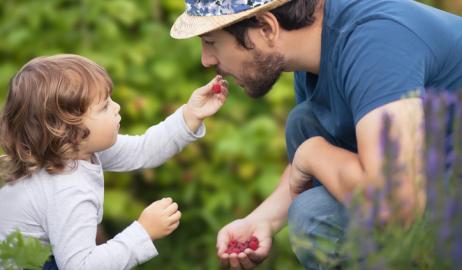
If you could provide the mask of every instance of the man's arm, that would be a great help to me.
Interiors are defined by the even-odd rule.
[[[398,164],[403,166],[403,170],[398,173],[397,177],[401,184],[396,194],[402,206],[400,216],[406,219],[412,219],[416,210],[422,210],[425,201],[422,168],[421,154],[423,147],[423,112],[421,98],[411,98],[396,101],[380,107],[366,114],[358,123],[356,127],[356,133],[358,145],[358,154],[346,150],[332,145],[320,137],[315,137],[306,141],[300,146],[295,155],[293,166],[307,174],[315,176],[339,201],[346,202],[357,188],[364,188],[368,186],[377,187],[383,186],[384,180],[382,167],[384,162],[380,140],[383,127],[383,118],[384,112],[391,117],[391,138],[399,144]],[[387,218],[389,213],[385,211],[381,213],[383,218]]]
[[[266,221],[270,223],[272,232],[273,234],[279,231],[285,224],[287,220],[288,209],[292,200],[289,191],[289,178],[291,167],[292,166],[288,165],[281,176],[280,182],[272,194],[251,213],[246,217],[250,220],[256,222]]]

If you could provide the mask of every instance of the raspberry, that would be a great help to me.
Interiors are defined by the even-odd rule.
[[[250,249],[255,250],[258,248],[258,240],[256,241],[251,241],[248,246]]]
[[[228,247],[236,247],[238,244],[239,243],[235,240],[231,240],[228,245]]]
[[[217,94],[221,92],[221,85],[217,83],[215,83],[214,85],[213,83],[212,90],[215,94]]]

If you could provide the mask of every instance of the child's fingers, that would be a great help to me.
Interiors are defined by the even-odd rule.
[[[226,98],[228,96],[229,92],[228,87],[226,86],[221,88],[221,92]]]
[[[175,202],[173,202],[173,203],[168,206],[167,205],[166,212],[169,216],[170,215],[174,214],[178,209],[178,204]]]
[[[159,204],[163,206],[163,207],[167,207],[168,205],[172,204],[173,201],[172,198],[168,197],[166,198],[164,198],[159,201]]]
[[[173,231],[174,230],[179,226],[180,222],[178,221],[176,221],[176,222],[170,225],[169,228],[169,229]]]
[[[176,212],[169,217],[170,224],[172,224],[179,221],[181,217],[181,215],[182,215],[180,211],[178,211]]]
[[[213,79],[209,81],[206,85],[207,88],[211,88],[214,84],[222,84],[219,82],[224,81],[221,75],[216,75]]]
[[[215,83],[220,85],[222,90],[225,89],[229,88],[228,87],[228,83],[225,79],[221,78],[218,80],[217,81],[217,82]]]
[[[228,87],[228,81],[223,79],[222,79],[219,81],[222,86],[226,88]]]
[[[168,197],[169,198],[163,198],[159,200],[152,203],[151,205],[156,205],[161,208],[165,208],[170,205],[171,205],[173,201],[172,198]]]
[[[228,84],[226,80],[225,81],[221,75],[216,75],[206,86],[201,89],[204,91],[200,91],[204,94],[208,94],[211,93],[211,92],[215,94],[219,94],[221,93],[223,89],[228,87]],[[220,86],[219,90],[218,88],[217,90],[215,85],[219,85]]]
[[[214,94],[214,97],[218,99],[222,104],[226,101],[227,97],[228,97],[229,91],[226,87],[221,87],[220,92]]]
[[[216,75],[212,80],[210,83],[219,83],[220,81],[224,81],[223,77],[220,75]]]
[[[227,98],[229,92],[228,87],[228,83],[226,80],[222,80],[212,86],[212,91],[215,95],[215,97],[218,97],[223,103],[226,99],[226,96]],[[216,86],[218,85],[219,87]]]

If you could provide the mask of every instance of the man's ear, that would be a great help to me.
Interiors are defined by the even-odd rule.
[[[264,12],[264,13],[257,15],[256,18],[259,22],[260,23],[259,34],[261,35],[262,39],[266,41],[268,45],[268,46],[273,47],[276,41],[279,37],[280,31],[280,26],[278,21],[276,17],[270,12]]]

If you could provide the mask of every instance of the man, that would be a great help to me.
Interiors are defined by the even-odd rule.
[[[423,122],[422,102],[419,97],[428,88],[455,90],[462,88],[462,18],[413,1],[405,0],[358,1],[342,0],[276,0],[230,1],[186,0],[186,11],[176,21],[171,30],[172,37],[180,39],[200,36],[202,44],[202,64],[206,67],[215,67],[219,74],[232,76],[249,96],[257,98],[266,95],[283,71],[294,72],[297,105],[288,116],[286,127],[286,139],[289,162],[276,189],[264,202],[245,218],[233,221],[220,230],[217,239],[218,255],[223,265],[236,269],[253,269],[268,256],[271,245],[271,237],[288,221],[292,245],[297,257],[306,269],[326,269],[336,266],[322,263],[312,248],[339,262],[336,253],[349,220],[344,206],[355,189],[381,186],[383,160],[379,141],[383,114],[388,114],[392,118],[391,131],[400,146],[399,160],[405,168],[399,175],[401,184],[396,192],[402,206],[397,218],[409,223],[423,208],[425,203],[421,166],[417,157],[422,148],[423,135],[418,128]],[[229,255],[224,252],[230,238],[244,239],[255,236],[261,241],[258,249]],[[385,206],[379,215],[384,219],[394,218]],[[319,241],[331,243],[335,248],[326,250],[326,246],[318,246]],[[309,249],[299,241],[305,241],[313,247]]]

